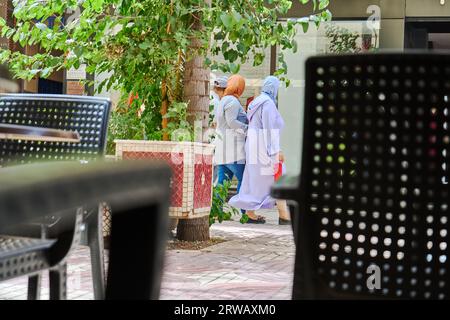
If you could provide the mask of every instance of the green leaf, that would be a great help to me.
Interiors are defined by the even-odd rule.
[[[27,43],[27,35],[22,33],[21,33],[19,38],[19,42],[22,47],[26,47],[25,46]]]
[[[236,61],[238,59],[239,55],[237,51],[233,49],[227,50],[229,51],[224,52],[224,56],[227,61],[231,62],[231,63]]]
[[[52,72],[52,68],[46,68],[42,70],[40,75],[41,75],[42,78],[48,78],[46,77],[50,76],[51,72]]]
[[[221,50],[223,51],[221,52],[225,52],[227,51],[229,47],[229,43],[228,41],[224,41],[222,44]]]
[[[6,27],[2,27],[0,35],[2,36],[0,37],[5,37],[6,34],[9,29]]]
[[[328,10],[323,11],[321,14],[321,18],[325,21],[331,21],[332,19],[332,15],[331,11],[327,9]]]
[[[319,6],[319,10],[323,10],[329,6],[329,0],[320,0]]]
[[[47,25],[46,25],[43,23],[39,22],[35,25],[39,30],[43,30],[42,31],[47,29],[48,28]]]
[[[7,59],[9,59],[11,52],[8,50],[0,49],[0,60],[3,64]]]
[[[88,4],[91,9],[98,13],[102,12],[104,0],[90,0],[86,2],[82,5],[86,7],[86,4]]]
[[[309,21],[305,22],[301,22],[302,28],[304,33],[307,33],[309,28]]]
[[[256,66],[258,66],[262,64],[264,60],[264,54],[260,53],[256,53],[254,56],[254,61],[253,65]]]
[[[11,38],[11,37],[15,32],[15,30],[11,28],[9,28],[4,36],[7,38]]]
[[[316,27],[319,27],[321,20],[321,18],[320,17],[316,15],[312,15],[311,17],[310,15],[310,20],[315,23]]]
[[[292,47],[292,52],[295,53],[298,51],[298,44],[296,40],[294,38],[291,43]]]
[[[234,23],[234,19],[233,16],[225,13],[224,13],[220,15],[220,18],[222,22],[227,29],[231,29],[232,28]]]
[[[238,22],[243,18],[241,14],[238,12],[234,10],[233,11],[233,16],[235,21]]]
[[[143,50],[149,49],[152,45],[150,42],[147,41],[139,44],[139,48]]]
[[[223,40],[225,37],[225,33],[221,31],[220,31],[214,34],[214,40]]]
[[[73,50],[74,54],[78,57],[82,57],[83,53],[84,52],[83,47],[79,46],[75,46],[75,48]]]
[[[13,41],[16,42],[19,40],[20,34],[18,31],[17,34],[16,32],[12,38]]]
[[[240,69],[240,65],[238,64],[231,63],[229,64],[230,70],[233,74],[237,74],[238,73]]]

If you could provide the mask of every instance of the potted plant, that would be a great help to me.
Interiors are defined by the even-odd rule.
[[[193,141],[193,130],[187,119],[187,103],[178,102],[171,105],[164,117],[172,119],[162,133],[168,133],[172,141],[114,139],[116,158],[120,160],[141,159],[156,159],[163,160],[169,163],[173,171],[171,205],[169,209],[169,214],[172,219],[172,229],[176,225],[175,220],[182,219],[193,221],[197,218],[208,217],[211,210],[213,167],[212,167],[214,148],[212,144]],[[208,240],[209,232],[203,231],[204,225],[200,223],[194,231],[191,227],[186,234],[182,234],[183,229],[177,230],[177,238],[184,240]]]
[[[271,46],[278,45],[283,49],[297,50],[297,44],[294,39],[299,23],[306,31],[310,21],[317,23],[332,18],[327,8],[330,0],[300,0],[304,5],[311,3],[312,15],[301,19],[290,19],[283,23],[277,18],[287,13],[293,2],[289,0],[273,0],[268,4],[262,0],[237,1],[189,0],[185,1],[163,0],[69,0],[65,1],[13,0],[15,26],[8,26],[6,21],[0,19],[0,35],[6,37],[23,46],[38,45],[40,52],[30,57],[22,53],[1,49],[0,62],[8,62],[17,77],[30,80],[35,77],[47,77],[57,70],[75,68],[86,65],[86,71],[91,74],[108,73],[108,77],[96,85],[97,91],[116,89],[123,93],[122,102],[113,112],[111,130],[119,140],[143,140],[124,146],[129,142],[117,141],[117,156],[122,157],[134,157],[139,150],[146,153],[146,159],[153,153],[169,152],[170,140],[180,140],[188,132],[193,133],[190,140],[177,144],[183,154],[183,176],[188,173],[187,180],[183,178],[183,192],[192,193],[185,200],[195,206],[195,197],[199,197],[195,189],[196,183],[206,186],[201,195],[202,210],[179,215],[181,219],[177,230],[179,238],[204,239],[209,238],[209,219],[206,208],[211,205],[210,160],[213,149],[201,140],[208,128],[209,112],[209,79],[210,69],[231,73],[238,73],[240,64],[251,59],[256,67],[264,61],[264,51]],[[287,72],[284,58],[281,52],[278,58],[280,67],[275,74],[281,76]],[[80,16],[65,23],[66,12],[78,10],[81,5]],[[85,84],[93,86],[96,82],[86,79]],[[181,118],[178,114],[182,108],[187,111]],[[200,157],[202,162],[196,165],[193,160]],[[50,17],[53,22],[50,27],[46,22]],[[219,61],[216,56],[222,56],[224,60]],[[175,182],[174,188],[182,188]],[[164,142],[141,142],[155,140]]]

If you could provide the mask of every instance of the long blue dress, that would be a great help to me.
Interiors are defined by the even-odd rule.
[[[279,84],[279,80],[275,77],[271,76],[265,80],[262,90],[263,93],[253,100],[249,107],[247,114],[249,124],[245,146],[246,158],[246,164],[242,184],[239,193],[229,200],[229,204],[237,208],[248,210],[269,209],[275,207],[275,200],[270,195],[270,189],[274,181],[275,168],[279,162],[278,155],[280,151],[280,133],[284,126],[284,122],[276,106],[275,101],[277,95]]]

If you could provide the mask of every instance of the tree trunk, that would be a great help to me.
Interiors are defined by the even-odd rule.
[[[167,114],[168,108],[167,86],[166,80],[165,78],[162,82],[161,86],[162,100],[161,110],[162,120],[163,140],[164,141],[169,141],[169,137],[167,132],[168,120],[165,116]]]
[[[210,239],[209,226],[209,216],[199,217],[201,218],[187,219],[179,219],[177,229],[177,239],[185,241],[206,241]]]
[[[196,56],[187,61],[185,67],[183,100],[188,102],[188,115],[189,113],[188,121],[194,125],[195,133],[195,141],[199,142],[203,142],[203,134],[208,129],[209,123],[209,109],[210,101],[209,90],[210,92],[209,83],[209,78],[210,71],[204,67],[204,57],[198,57]],[[191,46],[192,47],[198,46],[197,41],[193,39]],[[193,50],[197,50],[194,47]]]
[[[189,56],[185,64],[183,100],[188,103],[189,122],[194,125],[195,142],[203,142],[203,133],[208,129],[209,111],[210,98],[209,95],[209,77],[210,71],[204,67],[204,57],[198,56]],[[194,241],[205,241],[210,239],[209,228],[209,216],[191,219],[180,219],[178,223],[177,232],[177,237],[179,240]],[[187,53],[192,52],[197,52],[201,45],[199,39],[192,39]],[[193,30],[202,30],[201,20],[198,16],[193,25]],[[201,129],[194,124],[197,120],[201,121]],[[205,1],[210,4],[210,0]]]
[[[210,98],[209,97],[209,71],[204,68],[204,57],[195,57],[186,62],[184,78],[184,101],[188,102],[188,114],[190,115],[188,119],[194,126],[195,141],[202,142],[203,134],[208,127]],[[180,219],[177,228],[177,239],[187,241],[205,241],[210,239],[209,228],[209,215],[204,217],[191,219]],[[193,123],[197,120],[201,120],[201,126]],[[191,43],[194,45],[197,43],[195,40]]]

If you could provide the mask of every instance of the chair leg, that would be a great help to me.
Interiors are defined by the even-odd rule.
[[[87,226],[88,245],[90,250],[91,262],[92,277],[93,281],[94,297],[95,300],[104,300],[105,296],[105,272],[104,257],[103,253],[104,251],[103,234],[102,229],[103,231],[103,214],[102,216],[103,211],[100,203],[99,209],[97,214],[92,214],[89,219]]]
[[[27,299],[30,300],[40,300],[41,290],[41,285],[42,275],[40,272],[39,274],[32,276],[28,277],[28,286]],[[48,226],[44,224],[40,224],[40,235],[41,239],[46,239],[48,236]]]
[[[68,264],[64,263],[50,270],[49,274],[50,300],[67,300],[67,265]]]
[[[296,245],[297,243],[298,232],[297,234],[298,227],[297,219],[299,214],[298,212],[299,208],[297,204],[292,202],[293,203],[288,203],[291,219],[291,224],[294,236],[294,241]]]
[[[108,276],[106,284],[106,300],[140,300],[159,299],[164,257],[168,223],[168,218],[167,214],[169,199],[161,198],[161,203],[150,206],[130,209],[125,212],[114,212],[114,206],[112,210],[111,248],[109,252],[108,271]],[[135,246],[128,245],[129,243],[140,244]]]
[[[28,288],[27,299],[30,300],[40,300],[41,278],[41,274],[39,274],[32,276],[28,277]]]

